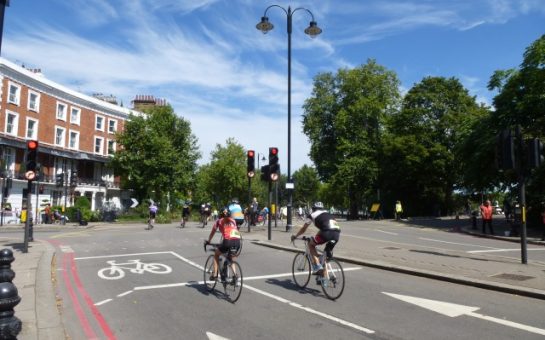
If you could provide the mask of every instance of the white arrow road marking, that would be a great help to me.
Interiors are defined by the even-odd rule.
[[[207,331],[206,334],[207,335],[209,340],[229,340],[228,338],[222,337],[213,333]]]
[[[439,301],[396,294],[384,292],[382,293],[392,297],[421,307],[450,317],[456,317],[464,315],[470,316],[497,323],[507,326],[542,335],[545,335],[545,329],[542,329],[514,322],[485,315],[474,312],[480,309],[480,307],[474,307]]]

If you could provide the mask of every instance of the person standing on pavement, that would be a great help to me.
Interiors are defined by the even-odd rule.
[[[492,223],[493,208],[490,200],[486,200],[480,207],[481,214],[482,220],[482,233],[486,235],[486,225],[488,224],[490,230],[490,234],[494,236],[494,233]]]
[[[256,197],[254,197],[252,202],[251,205],[251,215],[250,224],[253,226],[255,226],[257,221],[258,215],[258,203]]]
[[[395,206],[395,219],[400,221],[403,210],[401,202],[398,200],[397,199]]]

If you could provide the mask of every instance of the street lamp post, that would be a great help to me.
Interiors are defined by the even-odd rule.
[[[257,168],[260,170],[260,159],[261,157],[261,162],[267,161],[266,160],[266,159],[264,155],[259,153],[257,153],[258,157],[257,156],[258,166]]]
[[[256,28],[265,34],[274,28],[267,16],[267,12],[269,9],[274,7],[279,8],[286,14],[287,18],[288,50],[288,143],[287,158],[288,162],[287,169],[287,187],[288,191],[287,218],[286,231],[290,231],[292,228],[292,211],[293,185],[291,175],[291,45],[292,23],[292,17],[295,12],[299,10],[303,10],[310,14],[311,20],[309,25],[304,32],[313,38],[320,34],[323,31],[318,26],[311,11],[305,8],[300,7],[296,8],[292,11],[289,5],[287,11],[284,7],[277,5],[272,5],[267,7],[261,20],[256,26]]]

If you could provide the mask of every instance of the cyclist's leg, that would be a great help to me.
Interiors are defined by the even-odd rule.
[[[214,254],[214,264],[213,275],[214,277],[218,277],[218,269],[219,257],[221,254],[221,252],[219,248],[216,248]]]

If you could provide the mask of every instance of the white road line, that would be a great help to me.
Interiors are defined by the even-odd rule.
[[[464,243],[459,243],[446,241],[434,239],[426,238],[420,238],[418,239],[429,241],[438,242],[442,243],[458,245],[467,246],[484,248],[493,249],[499,249],[501,248],[484,246],[479,245]]]
[[[384,230],[377,229],[373,229],[376,231],[381,232],[387,234],[394,235],[396,236],[400,234],[397,233],[384,231]]]
[[[125,292],[117,295],[117,297],[122,297],[129,294],[133,292],[132,290]]]
[[[248,289],[273,299],[279,302],[284,303],[307,312],[327,319],[338,323],[342,325],[350,327],[368,334],[374,334],[375,331],[358,325],[344,320],[328,314],[315,310],[309,307],[306,307],[281,297],[247,285],[244,285],[244,288]]]
[[[101,301],[94,304],[95,306],[99,306],[108,302],[112,301],[114,299],[108,299]]]
[[[97,259],[102,258],[121,257],[135,256],[144,255],[167,254],[173,253],[170,251],[164,251],[160,252],[151,252],[143,253],[123,254],[118,254],[98,256],[84,257],[80,257],[74,258],[74,260],[78,260]]]
[[[467,253],[483,253],[502,252],[508,252],[517,251],[517,252],[521,250],[520,248],[514,248],[510,249],[506,248],[507,249],[501,249],[485,250],[481,250],[467,251]],[[545,248],[529,248],[528,251],[544,251],[545,249]]]

